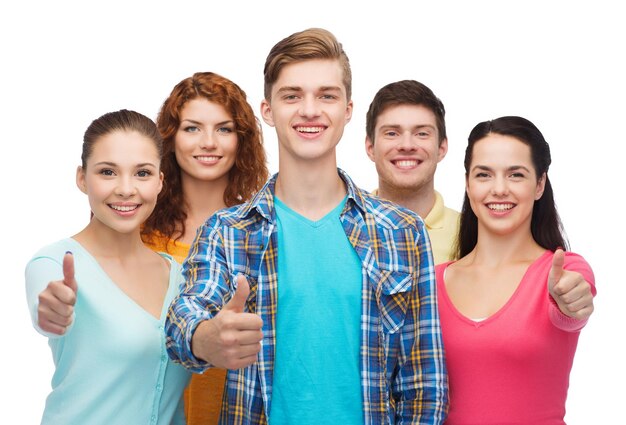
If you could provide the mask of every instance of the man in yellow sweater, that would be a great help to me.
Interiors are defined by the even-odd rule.
[[[390,200],[417,213],[425,222],[431,241],[435,265],[452,259],[459,225],[459,213],[445,206],[442,197],[434,188],[434,177],[437,165],[446,155],[448,147],[445,125],[445,110],[443,104],[428,87],[414,80],[403,80],[386,85],[378,91],[369,107],[366,118],[366,138],[365,145],[368,156],[375,163],[379,179],[379,188],[373,192],[380,197]]]

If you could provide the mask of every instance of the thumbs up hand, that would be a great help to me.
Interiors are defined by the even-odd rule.
[[[583,276],[579,273],[563,269],[565,255],[562,249],[557,249],[554,254],[552,265],[548,278],[548,289],[550,294],[557,304],[562,313],[570,317],[580,320],[587,319],[592,313],[594,309],[593,301],[593,297],[590,284],[584,280]]]
[[[39,302],[38,307],[38,325],[44,331],[59,335],[63,335],[72,323],[75,302],[78,288],[74,275],[74,259],[72,253],[68,252],[64,255],[63,262],[63,280],[51,281],[48,285],[45,290],[40,293],[38,297]]]
[[[250,292],[249,284],[246,278],[241,274],[236,277],[237,286],[236,290],[229,302],[225,304],[220,312],[212,319],[204,321],[197,327],[192,337],[192,351],[195,356],[210,363],[214,366],[229,369],[239,369],[254,363],[261,348],[263,320],[255,314],[244,312],[245,304]]]

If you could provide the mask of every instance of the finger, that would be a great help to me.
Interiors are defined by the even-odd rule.
[[[236,278],[237,287],[235,292],[233,296],[229,301],[224,307],[225,310],[242,313],[245,308],[245,304],[250,292],[250,290],[248,282],[244,275],[238,274]]]
[[[54,281],[49,283],[48,288],[39,294],[38,299],[40,305],[44,305],[49,307],[54,311],[62,315],[68,315],[67,311],[71,311],[76,300],[76,294],[61,281]]]
[[[45,332],[50,333],[57,335],[64,335],[67,330],[67,327],[58,325],[48,321],[45,321],[39,320],[39,328]]]
[[[73,254],[69,251],[67,251],[63,258],[63,272],[64,278],[63,280],[66,286],[67,286],[73,290],[73,292],[77,292],[77,283],[75,279],[75,274],[74,261]]]
[[[238,332],[237,339],[239,344],[243,346],[244,345],[257,345],[263,340],[263,335],[262,331],[258,330],[249,330],[245,331]]]
[[[548,280],[548,286],[550,291],[552,292],[556,284],[558,283],[562,276],[563,272],[564,258],[564,254],[563,250],[559,248],[555,252],[553,256],[552,265],[549,273]]]

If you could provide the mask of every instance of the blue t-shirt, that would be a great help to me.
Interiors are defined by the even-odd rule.
[[[278,227],[278,308],[276,316],[276,351],[269,425],[292,424],[363,424],[363,405],[360,381],[359,359],[362,285],[362,266],[359,258],[343,230],[339,217],[344,207],[346,199],[319,221],[312,221],[300,215],[275,198],[275,204]]]

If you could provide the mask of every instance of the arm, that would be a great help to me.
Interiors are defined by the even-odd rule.
[[[396,424],[442,424],[448,409],[448,383],[437,303],[436,286],[433,260],[428,237],[424,228],[419,227],[415,243],[418,250],[414,263],[419,265],[408,303],[406,316],[400,337],[400,357],[398,363],[398,372],[392,386],[393,395],[396,400]]]
[[[594,310],[593,299],[596,293],[594,276],[590,267],[582,257],[572,253],[565,253],[559,248],[554,254],[550,271],[548,277],[548,288],[550,296],[550,317],[554,325],[566,331],[577,331],[583,328]]]
[[[38,257],[29,262],[25,271],[27,300],[32,321],[36,330],[46,336],[53,338],[63,335],[70,329],[74,319],[74,307],[76,300],[77,285],[74,275],[74,263],[72,253],[65,253],[62,266],[56,261],[48,257]]]
[[[256,361],[256,355],[260,349],[262,321],[257,315],[243,312],[249,290],[246,279],[242,276],[237,278],[237,292],[232,289],[231,269],[227,260],[218,217],[213,216],[200,230],[183,265],[183,273],[185,280],[185,286],[170,306],[166,323],[166,342],[168,353],[172,359],[193,371],[200,372],[211,366],[223,367],[233,369],[244,367]]]

